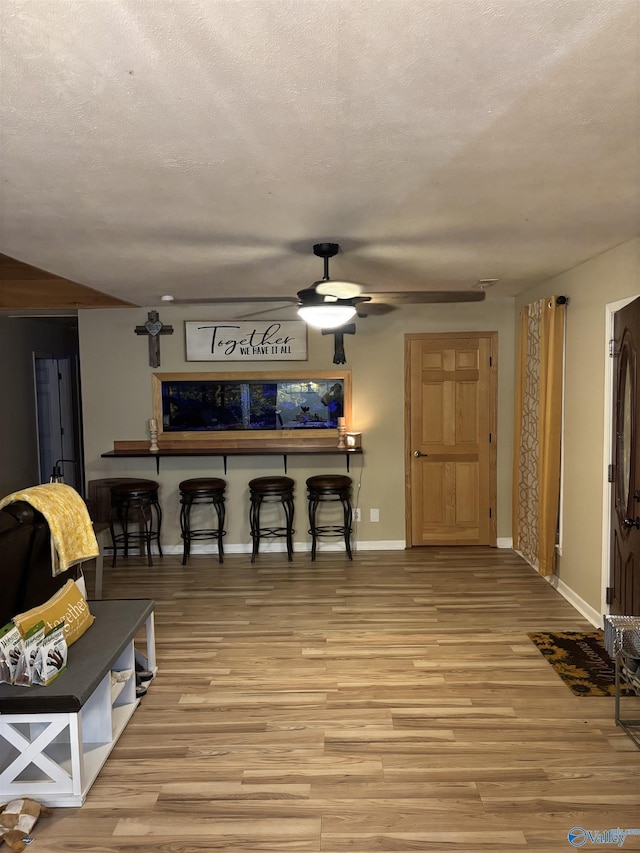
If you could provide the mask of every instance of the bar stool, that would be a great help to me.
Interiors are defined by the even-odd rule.
[[[294,506],[293,496],[294,480],[285,476],[269,476],[252,479],[249,483],[250,495],[250,511],[249,515],[251,535],[253,544],[251,562],[254,563],[259,547],[261,537],[286,537],[286,542],[288,561],[292,561],[293,547],[293,528]],[[278,501],[282,503],[284,510],[286,523],[284,527],[280,526],[260,527],[260,514],[261,504],[266,501]]]
[[[110,487],[111,495],[111,506],[109,521],[113,550],[112,568],[116,565],[117,547],[122,546],[124,558],[128,557],[129,547],[138,544],[142,555],[146,549],[148,565],[152,567],[151,544],[154,539],[157,543],[159,555],[163,557],[160,541],[160,535],[162,512],[158,499],[159,483],[151,480],[139,479],[116,483]],[[115,527],[116,521],[120,526],[121,532],[116,534]],[[131,530],[132,525],[137,525],[137,529]]]
[[[225,496],[226,482],[219,478],[194,478],[182,481],[179,485],[181,509],[180,516],[181,536],[183,540],[183,554],[182,565],[186,565],[190,552],[192,540],[198,539],[203,540],[210,539],[217,540],[218,548],[219,563],[223,563],[223,544],[225,512]],[[191,529],[190,522],[191,510],[193,506],[203,504],[211,505],[215,511],[217,518],[217,527]]]
[[[308,493],[308,510],[310,526],[309,532],[312,537],[311,560],[315,562],[316,556],[317,538],[323,536],[344,536],[347,558],[352,561],[350,541],[352,518],[351,491],[352,479],[345,475],[336,475],[327,474],[310,477],[306,482]],[[343,524],[317,524],[317,514],[319,503],[330,501],[340,501],[343,509]]]

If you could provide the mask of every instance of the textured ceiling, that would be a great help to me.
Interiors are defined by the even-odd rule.
[[[640,228],[640,2],[632,0],[135,0],[5,0],[0,10],[2,135],[0,252],[120,298],[151,307],[164,292],[186,297],[291,295],[322,275],[322,261],[311,254],[314,241],[335,240],[343,250],[331,263],[331,276],[365,282],[370,290],[466,288],[481,278],[500,278],[494,293],[510,295],[633,237]]]

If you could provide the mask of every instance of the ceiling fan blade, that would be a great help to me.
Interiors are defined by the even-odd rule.
[[[167,302],[167,304],[180,304],[184,305],[195,304],[218,304],[223,305],[227,304],[231,305],[241,303],[279,303],[289,305],[294,304],[298,301],[295,297],[283,296],[236,296],[234,297],[210,297],[176,298]]]
[[[258,311],[249,312],[244,314],[239,315],[235,318],[239,320],[246,319],[251,319],[275,312],[280,311],[289,311],[295,307],[295,303],[289,303],[283,306],[276,306]]]
[[[358,305],[356,306],[357,316],[360,318],[365,318],[371,316],[384,316],[396,310],[398,307],[387,303],[373,301],[363,306]]]
[[[437,303],[450,303],[479,302],[484,301],[486,294],[484,290],[476,290],[452,291],[407,291],[372,293],[373,300],[394,305],[403,305]]]

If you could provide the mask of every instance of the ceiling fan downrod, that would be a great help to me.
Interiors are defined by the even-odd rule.
[[[327,243],[318,243],[313,245],[313,251],[316,256],[323,258],[324,262],[324,268],[323,281],[329,281],[329,258],[338,254],[339,250],[339,244],[325,242]]]

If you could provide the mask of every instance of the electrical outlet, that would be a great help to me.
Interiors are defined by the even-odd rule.
[[[373,522],[379,522],[379,509],[377,508],[371,508],[370,511],[370,521]]]
[[[353,517],[355,522],[360,522],[361,520],[361,509],[358,507],[353,510]]]

